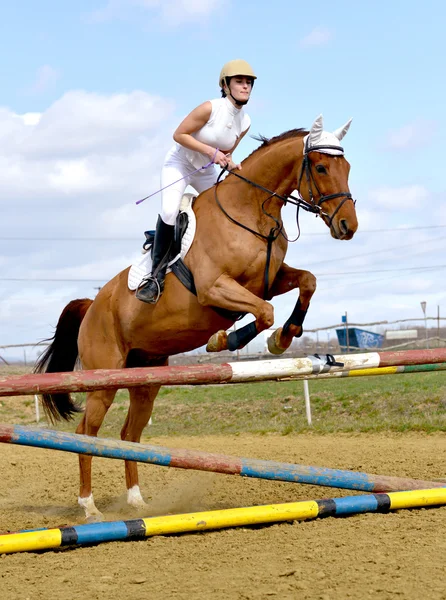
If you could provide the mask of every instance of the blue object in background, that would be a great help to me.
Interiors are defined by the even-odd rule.
[[[379,334],[357,328],[348,328],[349,344],[348,344],[350,348],[359,348],[363,349],[372,348],[381,348],[384,339],[384,335]],[[347,350],[347,343],[346,328],[336,329],[337,337],[341,350]]]

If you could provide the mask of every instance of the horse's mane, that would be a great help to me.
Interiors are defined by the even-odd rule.
[[[289,130],[271,138],[268,138],[260,134],[257,136],[251,136],[251,138],[263,143],[251,153],[247,158],[249,158],[259,151],[276,143],[282,141],[292,138],[299,137],[303,137],[308,134],[308,131],[302,128],[295,129]]]

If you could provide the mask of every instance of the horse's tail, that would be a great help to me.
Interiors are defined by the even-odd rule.
[[[93,301],[89,299],[80,299],[72,301],[66,306],[61,314],[53,337],[45,341],[51,342],[47,349],[43,352],[37,361],[34,368],[35,373],[50,372],[48,373],[73,371],[78,357],[78,336],[81,323],[86,313]],[[73,401],[69,393],[43,393],[42,402],[45,413],[50,422],[54,423],[62,419],[70,421],[76,413],[82,412],[82,408]]]

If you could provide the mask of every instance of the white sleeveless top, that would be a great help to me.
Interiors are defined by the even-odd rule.
[[[211,100],[212,109],[210,117],[207,123],[200,129],[191,135],[199,141],[216,148],[225,153],[232,149],[240,135],[250,127],[251,121],[249,116],[244,112],[243,108],[239,109],[234,106],[227,98],[220,98]],[[178,153],[183,156],[197,169],[209,163],[210,159],[204,154],[186,148],[176,142],[176,148]]]

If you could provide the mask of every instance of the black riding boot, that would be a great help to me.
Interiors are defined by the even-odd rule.
[[[172,243],[174,235],[174,226],[165,224],[159,215],[157,223],[155,237],[153,246],[152,265],[152,272],[147,278],[143,280],[136,292],[136,297],[140,300],[144,302],[153,304],[157,302],[163,291],[164,287],[164,282],[168,261],[168,252]]]

